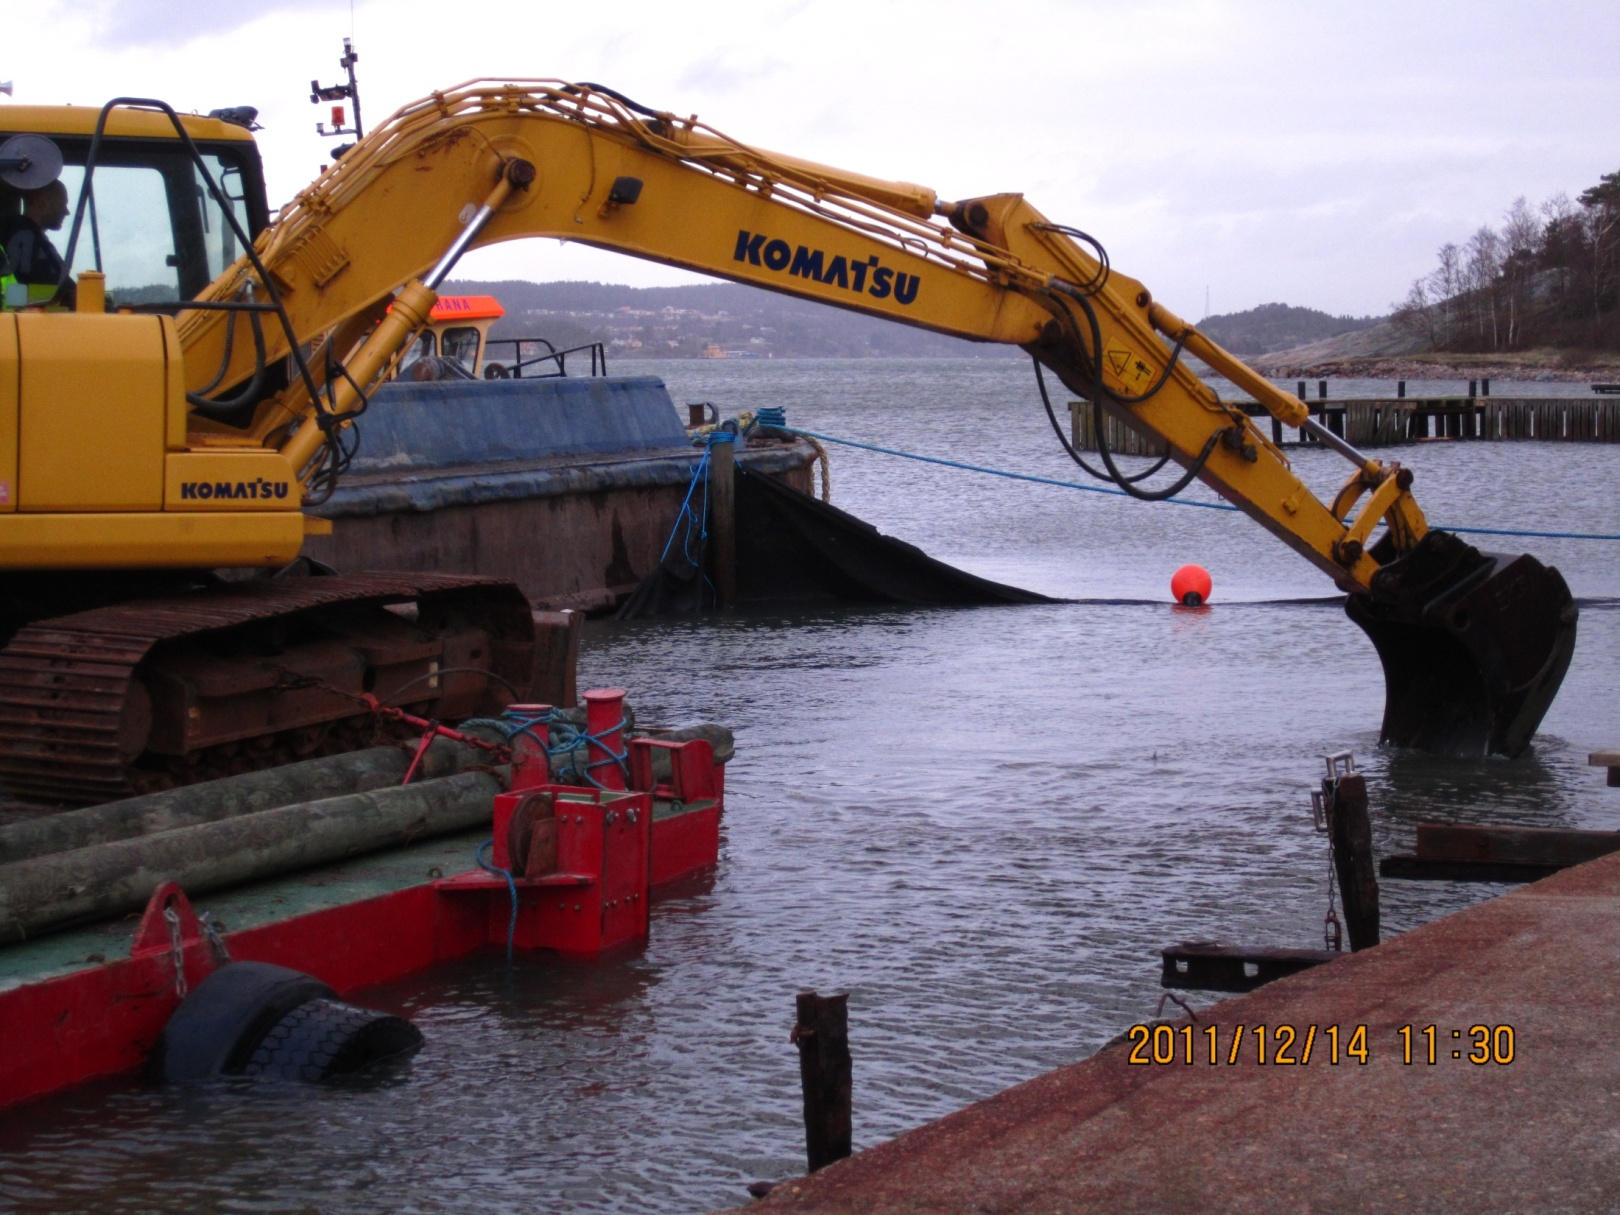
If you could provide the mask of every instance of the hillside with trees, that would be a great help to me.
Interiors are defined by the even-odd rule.
[[[1414,282],[1393,316],[1397,326],[1432,351],[1480,354],[1520,352],[1538,348],[1557,348],[1576,354],[1620,351],[1620,194],[1620,172],[1607,174],[1572,201],[1562,192],[1533,209],[1522,196],[1506,210],[1501,228],[1484,225],[1461,244],[1449,242],[1439,248],[1436,268]]]
[[[1370,328],[1383,318],[1336,316],[1318,310],[1271,302],[1243,312],[1208,316],[1197,327],[1226,349],[1241,356],[1251,357],[1300,347],[1311,343]]]

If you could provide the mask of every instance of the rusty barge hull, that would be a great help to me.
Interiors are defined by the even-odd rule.
[[[319,513],[333,521],[332,535],[307,539],[304,554],[339,569],[428,570],[509,578],[540,608],[600,611],[614,607],[657,567],[702,452],[694,448],[662,381],[652,376],[473,382],[395,382],[378,393],[362,423],[363,447],[347,479]],[[806,443],[773,440],[739,449],[738,464],[809,493],[815,452]]]

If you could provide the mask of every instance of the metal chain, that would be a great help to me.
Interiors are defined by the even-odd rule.
[[[185,964],[180,919],[172,905],[166,905],[163,910],[163,916],[168,925],[171,951],[175,972],[174,988],[177,996],[182,1000],[188,995],[189,987],[185,973]]]
[[[222,965],[233,961],[223,935],[223,925],[212,918],[212,913],[204,911],[198,919],[205,937],[208,942],[217,962]]]
[[[1336,886],[1336,871],[1332,846],[1330,841],[1328,851],[1329,884],[1328,893],[1328,907],[1324,922],[1324,947],[1335,952],[1342,952],[1342,925],[1337,913],[1335,904]]]
[[[1329,775],[1320,787],[1311,791],[1312,814],[1316,832],[1329,835],[1327,852],[1329,873],[1328,906],[1324,921],[1324,947],[1334,952],[1342,952],[1342,924],[1336,911],[1336,870],[1331,829],[1339,761],[1343,761],[1347,773],[1354,772],[1354,762],[1349,752],[1341,752],[1325,757]]]

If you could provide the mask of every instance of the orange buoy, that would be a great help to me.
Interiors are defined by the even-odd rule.
[[[1180,567],[1173,575],[1170,583],[1173,596],[1181,606],[1196,607],[1206,604],[1212,590],[1212,579],[1208,572],[1200,566],[1190,564]]]

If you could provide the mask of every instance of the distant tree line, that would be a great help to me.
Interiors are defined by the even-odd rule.
[[[1317,341],[1368,328],[1378,323],[1383,318],[1334,315],[1314,309],[1270,302],[1242,312],[1208,316],[1197,327],[1226,349],[1241,356],[1257,356],[1295,348]]]
[[[967,341],[743,284],[721,283],[642,288],[594,282],[462,281],[448,282],[445,293],[490,294],[501,302],[507,313],[492,329],[493,338],[544,337],[561,349],[599,341],[609,344],[615,361],[628,358],[699,358],[716,348],[763,357],[881,357],[944,358],[1024,357],[1017,347]]]
[[[1601,350],[1620,347],[1620,173],[1606,174],[1573,202],[1562,192],[1533,209],[1521,195],[1507,210],[1500,229],[1485,224],[1461,245],[1449,241],[1439,249],[1436,269],[1416,280],[1394,312],[1394,322],[1438,351],[1472,352],[1521,350],[1540,345]]]

